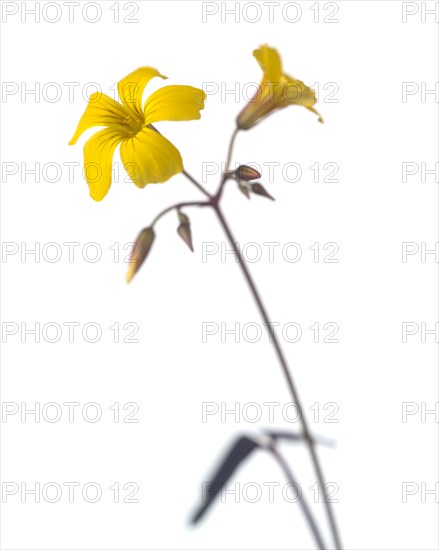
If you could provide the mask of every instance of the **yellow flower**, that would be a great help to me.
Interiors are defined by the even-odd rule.
[[[151,67],[141,67],[130,74],[118,83],[118,92],[122,103],[117,102],[105,94],[95,93],[90,96],[89,103],[69,144],[73,145],[84,131],[95,126],[107,127],[93,135],[84,145],[84,169],[91,197],[97,201],[102,200],[110,188],[112,176],[112,158],[117,145],[121,144],[120,153],[123,164],[133,182],[139,187],[143,188],[149,183],[162,183],[183,170],[182,158],[176,147],[151,126],[155,122],[199,119],[206,95],[202,90],[188,86],[166,86],[153,93],[142,107],[142,96],[145,87],[153,77],[167,78]]]
[[[263,45],[258,49],[254,50],[253,54],[260,66],[264,74],[260,85],[255,95],[246,106],[237,118],[237,124],[239,129],[247,130],[274,111],[284,108],[290,105],[302,105],[319,116],[319,122],[323,122],[323,119],[313,106],[317,101],[314,91],[308,87],[301,81],[293,78],[282,72],[282,66],[280,57],[277,51],[267,45]]]

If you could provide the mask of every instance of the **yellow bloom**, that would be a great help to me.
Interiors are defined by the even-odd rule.
[[[247,130],[274,111],[284,108],[290,105],[302,105],[319,116],[319,122],[324,122],[320,115],[312,106],[317,102],[314,91],[308,87],[301,81],[293,78],[282,72],[282,66],[280,57],[277,51],[265,44],[258,49],[254,50],[253,54],[260,66],[264,74],[260,85],[255,95],[246,106],[237,118],[237,122],[238,128]]]
[[[166,86],[153,93],[142,107],[142,96],[145,87],[153,77],[167,78],[151,67],[141,67],[130,74],[118,83],[118,92],[122,103],[118,103],[105,94],[95,93],[90,96],[89,103],[69,144],[73,145],[84,131],[95,126],[105,126],[106,128],[96,133],[84,145],[84,169],[91,197],[97,201],[102,200],[110,188],[112,175],[112,158],[117,145],[121,144],[120,153],[123,164],[133,182],[139,187],[143,188],[149,183],[162,183],[183,170],[182,158],[175,146],[150,126],[155,122],[199,119],[206,95],[202,90],[188,86]]]

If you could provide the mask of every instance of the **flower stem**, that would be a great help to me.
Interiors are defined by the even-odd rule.
[[[156,216],[149,227],[153,227],[159,219],[169,212],[175,209],[177,210],[184,207],[197,206],[210,206],[210,201],[190,201],[188,202],[183,202],[177,203],[166,208],[158,214]]]
[[[240,128],[236,127],[233,132],[230,140],[228,150],[226,162],[225,167],[225,172],[230,169],[230,164],[234,145],[237,134]]]
[[[304,495],[300,494],[299,503],[313,535],[316,543],[320,550],[326,550],[326,546],[310,509]],[[277,449],[274,443],[268,446],[268,449],[276,460],[283,471],[287,479],[290,484],[296,486],[298,485],[288,464],[284,458]]]
[[[210,199],[212,198],[210,194],[204,189],[202,185],[197,182],[186,170],[183,170],[182,173],[185,177],[191,181],[200,191]],[[149,124],[149,127],[160,135],[163,135],[151,124]]]
[[[238,259],[241,270],[259,310],[261,316],[268,329],[269,335],[285,377],[289,391],[301,414],[301,421],[302,435],[309,451],[313,465],[323,496],[323,501],[334,541],[337,550],[342,549],[340,538],[334,516],[329,501],[322,469],[317,454],[314,441],[311,434],[298,393],[291,374],[289,370],[287,362],[283,353],[269,317],[256,286],[245,263],[228,224],[222,212],[218,203],[214,203],[212,206],[226,235],[230,245],[231,245]]]
[[[182,174],[194,184],[202,193],[210,199],[212,198],[212,197],[208,191],[194,178],[185,170],[183,170]]]
[[[225,218],[219,205],[224,185],[227,180],[226,174],[230,167],[234,144],[239,128],[235,128],[229,143],[225,168],[220,184],[216,193],[206,204],[213,208],[226,235],[238,259],[241,270],[266,326],[280,364],[285,377],[290,394],[301,413],[301,423],[302,435],[311,457],[312,464],[320,486],[323,497],[323,502],[336,550],[342,550],[342,545],[336,522],[329,499],[321,465],[315,447],[315,443],[312,437],[297,390],[281,347],[257,288],[237,246],[236,241]],[[185,172],[182,173],[200,189],[200,184]],[[209,194],[203,189],[204,194]]]
[[[227,172],[229,171],[235,140],[239,129],[240,128],[236,127],[233,132],[229,143],[226,160],[225,167],[221,180],[219,187],[215,195],[215,201],[217,202],[220,200],[225,182],[227,181]]]

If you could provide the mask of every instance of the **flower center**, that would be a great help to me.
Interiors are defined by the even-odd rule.
[[[129,135],[133,136],[137,134],[137,133],[141,131],[144,125],[144,121],[143,117],[138,116],[133,113],[133,115],[129,114],[124,119],[124,124],[126,125]]]

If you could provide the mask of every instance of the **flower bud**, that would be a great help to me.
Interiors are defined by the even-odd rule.
[[[179,235],[187,245],[192,252],[193,252],[192,238],[191,234],[191,230],[189,218],[182,212],[178,212],[178,215],[180,223],[179,227],[176,229]]]
[[[258,171],[251,167],[246,165],[241,165],[236,169],[235,173],[236,177],[238,180],[249,181],[253,180],[258,179],[262,176],[261,175]]]
[[[140,268],[147,256],[151,248],[154,241],[155,235],[154,231],[152,227],[148,227],[143,229],[138,236],[130,256],[128,272],[127,271],[126,280],[128,284]]]
[[[270,199],[274,201],[274,197],[269,194],[263,186],[259,183],[253,183],[252,185],[251,183],[251,188],[252,192],[258,195],[263,196]]]

